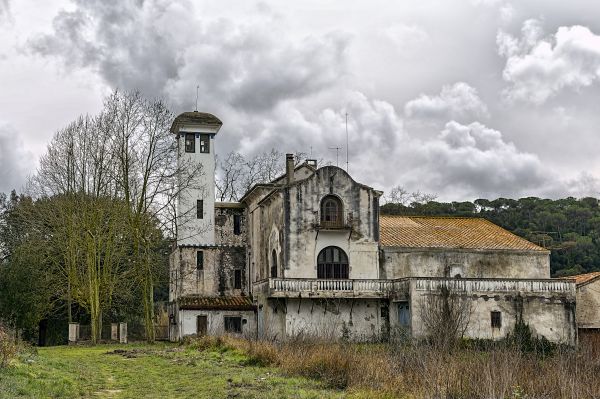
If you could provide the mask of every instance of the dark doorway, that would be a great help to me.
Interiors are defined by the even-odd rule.
[[[199,336],[203,336],[207,334],[207,316],[205,315],[201,315],[197,316],[197,335]]]

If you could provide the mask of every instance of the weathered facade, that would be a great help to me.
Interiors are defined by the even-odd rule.
[[[575,281],[576,287],[577,304],[576,317],[579,332],[584,334],[589,333],[600,334],[600,272],[592,272],[592,273],[570,276],[563,279]]]
[[[511,332],[517,320],[527,323],[535,334],[556,342],[575,343],[577,335],[575,313],[575,282],[550,280],[549,252],[482,219],[472,218],[398,217],[378,215],[381,192],[357,182],[343,169],[332,166],[318,168],[314,160],[295,166],[293,156],[287,155],[285,174],[274,181],[254,186],[236,203],[217,203],[203,196],[215,192],[210,190],[186,192],[187,204],[197,201],[211,217],[191,228],[211,228],[197,235],[187,233],[186,240],[181,240],[171,255],[171,338],[175,340],[194,334],[240,333],[261,337],[283,338],[302,335],[336,338],[342,337],[360,341],[386,339],[392,336],[422,338],[428,335],[433,303],[447,297],[458,298],[465,311],[463,336],[498,340]],[[203,116],[194,121],[194,113],[185,113],[184,123],[176,119],[173,129],[181,141],[189,131],[204,131],[208,118]],[[214,176],[204,176],[203,186],[214,185]],[[209,152],[197,157],[200,163],[207,155],[215,155]],[[214,150],[213,135],[210,149]]]

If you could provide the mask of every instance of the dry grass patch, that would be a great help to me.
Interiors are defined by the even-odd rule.
[[[248,364],[279,367],[285,373],[324,381],[331,387],[355,393],[368,392],[370,397],[449,398],[600,398],[600,358],[594,346],[583,345],[577,350],[560,348],[550,355],[541,356],[535,353],[524,353],[514,347],[500,346],[486,349],[468,348],[446,351],[423,345],[352,344],[340,342],[300,341],[278,343],[274,342],[246,340],[230,337],[204,339],[225,347],[246,354]]]

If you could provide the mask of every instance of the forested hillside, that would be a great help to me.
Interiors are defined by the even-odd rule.
[[[398,203],[387,203],[381,207],[381,214],[406,215],[426,215],[483,217],[539,245],[551,250],[551,268],[553,277],[577,274],[600,270],[600,203],[598,199],[589,197],[578,199],[572,197],[556,200],[529,197],[516,200],[501,198],[495,200],[479,199],[472,202],[457,202],[445,203],[433,201],[421,202],[414,202],[409,205]]]

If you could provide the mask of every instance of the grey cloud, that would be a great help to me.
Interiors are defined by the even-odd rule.
[[[336,83],[345,73],[345,51],[349,40],[346,35],[333,33],[318,37],[307,37],[299,41],[285,37],[281,24],[267,14],[261,19],[244,24],[236,24],[226,18],[198,20],[194,16],[192,3],[188,2],[174,4],[165,0],[137,1],[130,0],[111,5],[101,1],[78,1],[75,11],[61,11],[54,20],[52,33],[39,36],[30,40],[29,47],[36,53],[46,56],[57,56],[70,66],[89,67],[97,70],[109,85],[129,89],[138,89],[147,95],[168,95],[177,102],[183,103],[182,94],[199,85],[203,94],[200,103],[209,102],[221,102],[229,106],[250,111],[268,110],[283,101],[313,94]]]
[[[431,96],[431,95],[422,94],[418,97],[406,103],[404,110],[406,116],[411,118],[432,119],[476,119],[489,116],[488,110],[485,104],[480,98],[476,89],[464,82],[458,82],[451,85],[444,85],[441,90],[440,94]]]
[[[25,150],[17,132],[11,126],[0,124],[0,192],[8,192],[13,189],[19,190],[24,186],[28,171],[32,169],[32,154]]]
[[[593,33],[589,28],[582,26],[565,26],[559,27],[555,34],[545,38],[540,21],[534,20],[527,20],[523,25],[520,39],[502,31],[498,32],[497,41],[499,54],[506,57],[506,63],[503,73],[504,80],[510,83],[510,87],[505,90],[505,95],[512,100],[524,100],[537,104],[541,104],[565,89],[578,89],[590,86],[600,80],[600,36]]]

